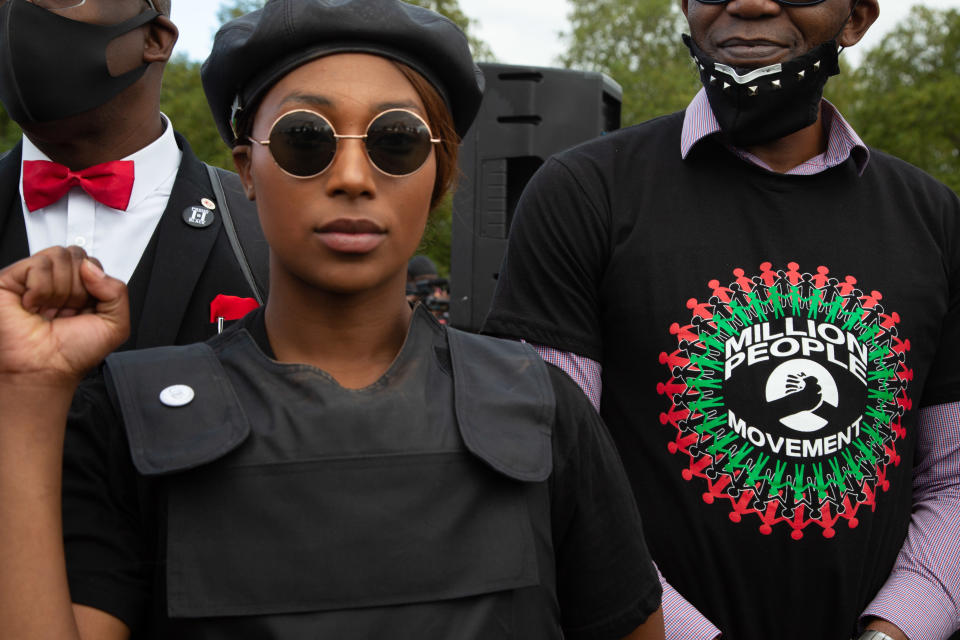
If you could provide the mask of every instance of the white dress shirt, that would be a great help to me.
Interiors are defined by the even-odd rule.
[[[134,161],[135,178],[127,211],[115,209],[97,202],[79,187],[73,187],[60,201],[30,213],[24,203],[23,211],[30,254],[58,245],[77,245],[99,259],[107,273],[125,282],[129,281],[165,210],[183,154],[177,145],[170,120],[163,114],[164,131],[159,138],[147,146],[123,159]],[[24,135],[22,161],[50,160]],[[20,192],[23,201],[23,181],[21,169]]]

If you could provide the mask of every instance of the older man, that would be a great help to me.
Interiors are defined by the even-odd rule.
[[[486,332],[527,339],[576,378],[598,405],[626,463],[654,558],[671,587],[663,598],[668,635],[677,638],[783,638],[932,640],[947,637],[960,626],[960,403],[960,201],[949,189],[902,161],[865,146],[821,92],[828,77],[839,72],[838,49],[856,44],[879,15],[879,0],[682,0],[691,33],[686,39],[704,86],[686,110],[595,140],[550,159],[531,182],[520,202]]]

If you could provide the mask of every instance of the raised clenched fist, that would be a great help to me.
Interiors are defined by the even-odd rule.
[[[73,246],[47,249],[0,271],[0,378],[47,384],[75,382],[124,341],[129,333],[129,312],[126,287],[124,283],[103,273],[98,264],[86,255],[83,249]]]

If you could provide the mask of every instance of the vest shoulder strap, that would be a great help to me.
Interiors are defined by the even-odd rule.
[[[250,435],[250,425],[221,363],[211,347],[203,342],[184,346],[163,347],[115,353],[107,357],[104,374],[108,391],[123,418],[135,467],[143,475],[162,475],[194,468],[222,457],[240,445]]]
[[[264,304],[269,283],[268,271],[269,255],[269,247],[261,231],[255,208],[245,196],[239,176],[226,170],[206,165],[211,184],[220,206],[224,228],[240,268],[258,303]]]
[[[447,334],[453,371],[455,412],[461,436],[470,451],[500,473],[521,481],[540,482],[546,480],[552,471],[552,435],[556,406],[553,387],[545,364],[532,347],[523,343],[477,335],[448,327]]]

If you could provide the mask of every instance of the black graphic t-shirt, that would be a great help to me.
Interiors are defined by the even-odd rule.
[[[960,202],[950,190],[913,167],[875,149],[863,177],[851,161],[813,176],[777,175],[742,161],[711,139],[700,143],[685,161],[678,152],[682,112],[591,141],[548,161],[529,185],[519,205],[504,266],[485,332],[524,339],[595,359],[603,365],[601,410],[629,472],[653,556],[668,581],[730,638],[849,638],[860,614],[884,582],[901,547],[910,518],[918,408],[960,400],[960,374],[955,366],[960,341]]]

